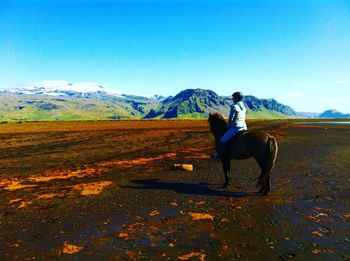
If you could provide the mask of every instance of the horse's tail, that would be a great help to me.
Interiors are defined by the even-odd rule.
[[[266,164],[264,169],[258,179],[258,181],[256,185],[259,186],[263,184],[267,180],[265,179],[269,179],[271,172],[274,167],[277,158],[278,150],[278,146],[275,137],[268,135],[267,146],[266,160]]]

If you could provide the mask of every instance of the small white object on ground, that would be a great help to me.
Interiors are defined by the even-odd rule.
[[[193,171],[193,165],[191,164],[174,164],[174,168],[177,169],[181,169],[189,171]]]

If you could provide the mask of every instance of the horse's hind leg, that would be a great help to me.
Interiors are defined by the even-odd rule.
[[[269,178],[268,176],[262,185],[258,193],[259,195],[264,196],[268,194],[268,193],[271,189],[271,182],[270,177]]]
[[[261,167],[262,171],[258,181],[262,186],[260,192],[261,195],[267,195],[268,193],[271,189],[271,180],[270,178],[271,172],[274,167],[276,160],[278,152],[278,146],[275,138],[271,136],[268,137],[267,146],[266,156],[263,161],[259,160],[258,159],[259,164]]]
[[[258,157],[255,157],[255,158],[259,165],[261,169],[261,172],[258,178],[257,185],[257,186],[261,186],[260,190],[258,192],[259,195],[267,195],[270,190],[271,190],[270,171],[267,167],[266,160]]]

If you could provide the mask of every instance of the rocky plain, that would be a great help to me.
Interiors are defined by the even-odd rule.
[[[346,260],[350,260],[350,126],[347,121],[339,122],[319,120],[307,121],[296,120],[248,121],[249,129],[268,131],[277,138],[279,153],[272,175],[272,192],[267,196],[258,196],[253,181],[259,172],[258,164],[252,159],[231,162],[233,183],[229,188],[221,188],[224,180],[221,164],[211,159],[209,155],[213,152],[213,139],[206,121],[173,121],[52,122],[38,122],[0,125],[0,260]],[[193,164],[194,171],[172,169],[175,163]]]

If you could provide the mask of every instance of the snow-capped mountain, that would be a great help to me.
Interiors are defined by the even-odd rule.
[[[64,81],[44,81],[34,84],[27,84],[27,85],[0,91],[0,122],[14,121],[63,120],[103,120],[126,119],[168,119],[172,118],[193,119],[191,118],[203,119],[207,118],[210,112],[219,112],[227,114],[230,103],[230,98],[217,95],[214,91],[201,89],[185,89],[175,96],[164,97],[157,95],[149,97],[132,94],[127,94],[111,88],[104,84],[87,82],[79,83],[71,83]],[[247,107],[249,118],[279,118],[298,117],[299,115],[294,110],[287,106],[279,103],[273,99],[259,99],[253,96],[246,95],[244,101]]]
[[[32,94],[39,95],[64,96],[69,96],[80,95],[95,93],[102,93],[119,97],[123,98],[123,92],[109,87],[104,84],[97,83],[91,82],[86,82],[70,83],[66,81],[41,81],[41,82],[30,84],[24,86],[2,90],[2,92],[17,94],[24,94],[28,95]]]

